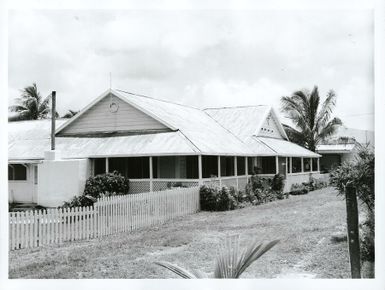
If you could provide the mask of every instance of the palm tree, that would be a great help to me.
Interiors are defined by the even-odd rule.
[[[286,125],[284,126],[290,140],[300,145],[304,146],[310,150],[315,151],[316,145],[321,141],[333,134],[334,134],[338,126],[343,125],[340,119],[336,117],[331,119],[332,112],[335,106],[336,96],[333,90],[330,90],[327,94],[325,101],[321,105],[317,86],[314,86],[313,91],[302,90],[294,92],[290,97],[286,96],[281,98],[281,111],[287,114],[284,116],[291,119],[296,128]]]
[[[27,86],[22,90],[21,97],[16,99],[17,104],[9,107],[9,111],[18,113],[17,115],[9,118],[10,121],[23,120],[34,120],[43,119],[47,118],[51,110],[50,105],[51,96],[48,96],[43,100],[37,88],[36,83],[33,83],[32,86]],[[55,116],[58,116],[57,111]]]
[[[64,116],[63,114],[62,118],[71,118],[80,112],[78,111],[68,110],[68,111]]]
[[[173,272],[181,277],[186,279],[207,278],[239,278],[242,273],[255,261],[279,242],[279,240],[272,241],[266,244],[262,243],[258,243],[255,239],[247,248],[240,252],[239,243],[239,234],[238,236],[228,237],[227,238],[219,250],[213,275],[211,277],[199,270],[191,270],[189,271],[171,263],[167,262],[155,262],[155,264],[159,265]]]

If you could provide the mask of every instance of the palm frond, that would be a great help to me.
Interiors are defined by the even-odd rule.
[[[318,135],[318,140],[316,141],[321,141],[334,134],[339,126],[342,125],[342,121],[338,118],[336,117],[334,118],[326,124],[326,125]]]
[[[266,244],[262,243],[259,243],[255,240],[247,247],[242,251],[240,251],[240,242],[239,235],[230,237],[228,236],[220,247],[218,253],[212,278],[239,278],[248,267],[279,242],[279,240],[272,241]],[[189,279],[194,278],[209,278],[206,274],[198,270],[188,271],[180,267],[167,262],[155,262],[156,264],[168,269],[183,278]]]
[[[199,277],[198,277],[186,270],[176,265],[170,263],[168,262],[162,261],[160,262],[156,262],[154,263],[165,268],[173,272],[179,276],[185,279],[190,279],[201,278]]]

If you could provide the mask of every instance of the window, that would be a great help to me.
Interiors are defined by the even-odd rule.
[[[8,165],[8,180],[27,180],[27,169],[24,165],[18,164],[11,164],[13,165]]]
[[[218,157],[216,156],[202,156],[202,177],[205,178],[210,178],[214,176],[217,177],[218,175]]]
[[[103,174],[106,172],[106,159],[104,158],[96,158],[98,159],[94,159],[94,175]]]
[[[270,157],[261,157],[261,174],[275,174],[276,172],[276,159],[273,155],[273,157],[268,156]]]
[[[245,157],[237,157],[237,175],[242,176],[240,175],[245,175]]]
[[[302,165],[301,158],[295,157],[293,157],[292,160],[292,173],[295,173],[302,172]]]
[[[198,157],[196,156],[186,156],[186,178],[189,179],[194,179],[198,178]]]
[[[304,165],[304,172],[310,172],[311,170],[311,159],[309,158],[305,158],[303,159]]]
[[[149,178],[149,157],[119,157],[115,158],[109,158],[108,160],[109,164],[108,168],[110,172],[117,171],[124,176],[128,178],[136,179]]]
[[[312,158],[312,171],[319,171],[318,166],[318,158]]]
[[[220,157],[221,167],[221,176],[234,176],[235,174],[234,161],[234,157],[230,156],[222,156]]]

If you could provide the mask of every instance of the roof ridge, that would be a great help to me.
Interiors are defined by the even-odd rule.
[[[202,110],[206,111],[204,110],[222,109],[226,109],[241,108],[247,108],[264,107],[268,107],[269,105],[262,104],[260,105],[248,105],[232,106],[216,107],[211,107],[205,108]]]
[[[243,144],[247,146],[247,144],[239,137],[230,130],[229,129],[225,127],[220,123],[204,110],[201,111],[205,114],[221,127],[231,134],[232,135],[237,139]]]
[[[136,96],[150,99],[163,102],[172,104],[181,106],[198,110],[202,111],[202,110],[196,107],[194,107],[190,105],[182,104],[167,100],[160,99],[148,96],[135,93],[134,93],[119,89],[114,89],[117,91],[132,95]]]

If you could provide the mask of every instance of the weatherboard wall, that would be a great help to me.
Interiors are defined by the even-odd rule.
[[[111,95],[108,95],[90,108],[60,132],[57,136],[69,136],[87,134],[116,132],[159,131],[165,131],[169,130],[167,127],[147,114],[116,97]]]

